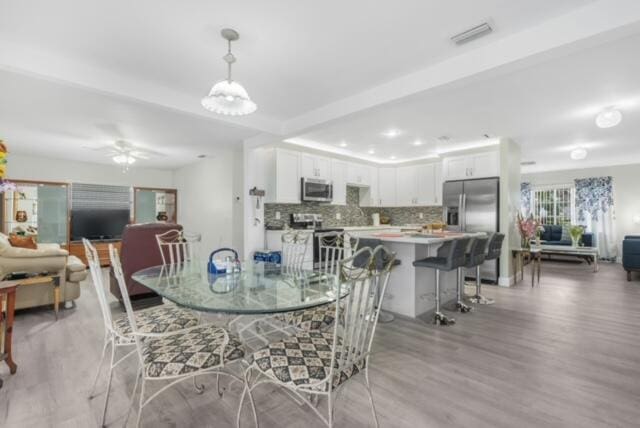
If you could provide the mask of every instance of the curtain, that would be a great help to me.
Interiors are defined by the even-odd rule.
[[[532,189],[531,183],[523,182],[521,185],[521,213],[523,217],[527,218],[531,213],[531,187]]]
[[[586,227],[587,232],[593,233],[595,242],[600,254],[600,258],[614,260],[617,256],[617,248],[615,228],[615,214],[613,194],[613,179],[609,176],[604,177],[595,177],[575,180],[575,205],[578,222]]]

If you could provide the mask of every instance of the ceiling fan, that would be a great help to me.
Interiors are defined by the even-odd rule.
[[[138,160],[146,160],[151,158],[164,156],[163,154],[149,150],[140,148],[124,140],[118,140],[113,143],[99,147],[85,147],[91,150],[102,152],[113,160],[117,165],[122,165],[124,170],[126,170]]]

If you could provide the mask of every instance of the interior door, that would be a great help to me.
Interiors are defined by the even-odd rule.
[[[447,230],[460,232],[463,231],[462,214],[462,201],[464,182],[460,181],[451,181],[443,183],[443,208],[444,222],[447,226]]]

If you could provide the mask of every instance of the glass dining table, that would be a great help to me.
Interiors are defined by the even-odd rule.
[[[208,273],[206,264],[196,261],[176,265],[156,266],[138,271],[132,275],[132,279],[150,289],[162,297],[178,305],[199,311],[233,315],[267,315],[312,308],[334,302],[340,289],[341,298],[349,293],[349,288],[346,283],[339,287],[338,277],[334,275],[311,271],[290,270],[282,266],[261,262],[244,262],[240,272],[221,274],[212,274]]]

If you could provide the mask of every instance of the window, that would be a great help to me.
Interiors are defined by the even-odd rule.
[[[532,194],[532,211],[534,218],[539,219],[542,224],[559,225],[570,224],[574,222],[575,202],[575,194],[574,187],[570,185],[558,185],[556,186],[547,186],[534,188]]]

